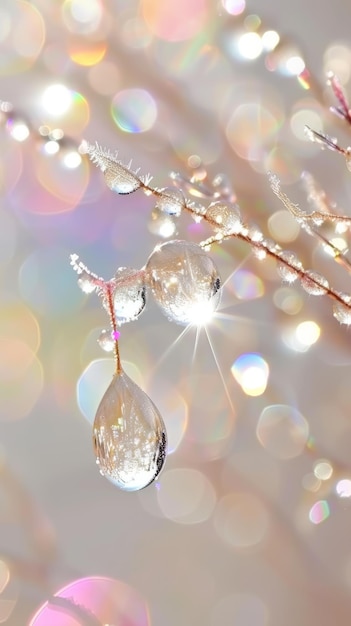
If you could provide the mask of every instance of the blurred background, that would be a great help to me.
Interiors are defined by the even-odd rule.
[[[220,172],[234,189],[246,222],[256,224],[283,247],[297,252],[304,265],[322,273],[336,289],[349,292],[349,277],[316,240],[304,234],[269,189],[267,171],[275,171],[292,200],[309,209],[300,174],[307,169],[344,214],[349,211],[350,175],[342,158],[306,140],[304,125],[323,130],[348,146],[348,129],[327,111],[333,100],[325,82],[326,72],[334,71],[349,94],[351,69],[350,8],[346,2],[229,0],[50,0],[2,0],[0,10],[1,141],[0,162],[1,374],[0,443],[0,622],[10,626],[165,626],[273,626],[349,624],[351,575],[350,523],[351,519],[350,332],[333,318],[331,302],[282,283],[272,261],[255,259],[248,246],[232,239],[210,250],[225,284],[220,311],[206,331],[192,329],[178,340],[183,328],[167,321],[150,297],[141,319],[123,326],[119,347],[126,372],[148,393],[163,415],[169,435],[169,459],[159,481],[139,493],[123,493],[98,474],[92,449],[91,425],[99,402],[112,377],[113,361],[96,342],[108,321],[97,297],[83,295],[68,261],[74,252],[96,273],[110,279],[119,266],[142,267],[163,233],[152,213],[156,201],[140,192],[120,197],[107,189],[102,174],[77,150],[83,139],[118,151],[120,160],[153,175],[153,185],[169,186],[171,170],[209,185]],[[211,235],[209,229],[182,215],[173,236],[197,242]],[[343,250],[348,248],[347,233],[328,232]]]

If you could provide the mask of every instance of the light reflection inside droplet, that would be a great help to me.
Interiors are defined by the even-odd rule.
[[[245,393],[250,396],[258,396],[264,393],[267,385],[269,372],[269,367],[267,363],[259,354],[251,353],[240,355],[231,367],[231,371],[234,377]]]

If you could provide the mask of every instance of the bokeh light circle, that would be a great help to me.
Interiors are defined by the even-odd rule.
[[[163,473],[160,483],[160,488],[158,492],[158,500],[159,506],[165,516],[175,522],[185,524],[193,524],[202,522],[210,517],[214,508],[216,501],[216,496],[215,491],[212,485],[205,475],[198,470],[187,468],[169,470]]]
[[[142,0],[141,7],[145,21],[151,33],[163,40],[171,42],[182,41],[192,38],[204,28],[207,18],[208,13],[207,8],[207,0],[166,0]]]
[[[262,411],[257,425],[256,432],[257,437],[262,446],[274,456],[279,459],[286,460],[294,458],[300,455],[303,451],[307,443],[309,435],[309,426],[307,421],[303,415],[293,406],[276,404],[268,406]]]
[[[244,492],[237,492],[228,494],[222,497],[217,504],[214,514],[214,524],[217,534],[227,543],[237,549],[249,548],[257,545],[264,539],[269,528],[269,515],[266,508],[260,499],[253,494]]]
[[[129,133],[141,133],[150,130],[153,126],[157,118],[157,107],[156,102],[149,92],[143,89],[135,88],[119,91],[114,97],[111,106],[111,111],[112,117],[117,126],[123,131]]]
[[[132,587],[120,581],[101,577],[88,577],[73,581],[50,597],[31,620],[28,626],[74,626],[93,623],[92,619],[97,623],[106,625],[150,626],[147,604]]]

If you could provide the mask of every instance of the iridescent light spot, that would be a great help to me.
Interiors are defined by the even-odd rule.
[[[183,468],[166,471],[162,476],[158,493],[158,500],[159,506],[165,517],[175,522],[185,524],[193,524],[200,523],[208,519],[211,515],[215,506],[216,500],[215,490],[210,482],[203,473],[194,469]]]
[[[284,460],[292,459],[300,455],[304,450],[308,440],[309,432],[309,426],[307,421],[301,413],[294,407],[287,405],[269,405],[262,412],[259,419],[256,430],[256,436],[263,447],[275,457]]]
[[[92,623],[92,615],[96,623],[107,625],[118,624],[128,624],[128,626],[150,626],[148,607],[142,597],[130,586],[118,580],[100,577],[88,577],[73,581],[53,595],[40,608],[30,622],[29,626],[67,626]]]
[[[48,114],[53,117],[64,115],[70,108],[72,104],[73,100],[73,93],[65,85],[61,84],[55,84],[46,88],[43,93],[41,101],[42,105],[46,112]]]
[[[284,329],[282,333],[282,338],[284,342],[288,347],[297,352],[307,352],[312,345],[318,341],[320,334],[320,327],[315,321],[308,320],[298,324],[297,326]]]
[[[239,55],[245,59],[249,60],[253,60],[258,58],[263,51],[263,47],[262,40],[259,34],[255,32],[247,32],[240,36],[237,42],[237,46]]]
[[[260,278],[251,272],[246,270],[238,270],[233,275],[227,285],[230,290],[233,291],[235,296],[240,300],[252,300],[263,296],[264,292],[264,283]]]
[[[136,88],[121,91],[116,94],[112,100],[111,109],[112,118],[120,129],[129,133],[139,133],[148,131],[152,128],[157,118],[157,106],[155,101],[148,91]]]
[[[227,543],[237,549],[248,548],[256,545],[263,541],[269,528],[269,515],[267,509],[259,498],[252,494],[248,493],[231,493],[219,499],[214,514],[214,524],[217,534]]]
[[[246,6],[245,0],[222,0],[222,5],[229,15],[240,15],[245,10],[245,6]]]
[[[69,55],[73,62],[79,65],[87,67],[93,66],[99,63],[104,57],[106,53],[107,47],[105,42],[82,43],[79,39],[79,42],[74,43],[69,50]]]
[[[232,364],[231,371],[235,379],[242,388],[245,393],[250,396],[258,396],[263,394],[267,385],[269,373],[269,367],[267,363],[259,354],[253,353],[247,353],[242,355]]]
[[[274,303],[276,307],[280,309],[285,313],[292,316],[300,312],[303,306],[303,300],[301,296],[298,292],[293,289],[289,287],[281,287],[275,291],[274,296]]]
[[[324,481],[330,479],[333,473],[333,468],[330,462],[326,460],[320,460],[315,463],[314,468],[314,475],[319,479]]]
[[[337,494],[340,498],[350,498],[351,496],[351,480],[349,479],[342,479],[337,482],[335,489]]]
[[[309,518],[312,523],[316,525],[320,524],[328,518],[330,514],[330,509],[327,500],[320,500],[315,503],[311,508],[309,514]]]
[[[208,16],[208,0],[166,0],[142,0],[141,5],[142,12],[146,23],[151,33],[158,37],[167,41],[183,41],[194,37],[198,33],[204,29]]]

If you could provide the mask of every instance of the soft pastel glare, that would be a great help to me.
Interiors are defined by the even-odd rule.
[[[309,432],[309,426],[307,421],[304,417],[295,407],[287,405],[269,405],[262,412],[259,419],[256,430],[256,436],[263,447],[275,457],[284,460],[292,459],[300,455],[304,450],[308,440]]]
[[[211,626],[269,626],[269,615],[267,607],[261,598],[251,593],[234,593],[223,597],[215,606],[212,612]]]
[[[50,86],[45,89],[42,98],[42,105],[48,114],[54,117],[58,116],[63,115],[67,112],[72,104],[72,94],[70,90],[65,86],[61,84],[55,84]]]
[[[78,167],[81,163],[82,162],[82,158],[79,153],[75,150],[70,150],[64,155],[63,160],[64,165],[69,169],[74,169]]]
[[[350,498],[351,496],[351,480],[349,479],[342,479],[337,482],[335,489],[337,494],[340,498]]]
[[[311,508],[309,514],[309,518],[312,523],[316,525],[320,524],[324,521],[329,517],[330,513],[328,502],[324,500],[320,500],[315,503]]]
[[[254,546],[258,544],[264,539],[269,527],[270,520],[268,512],[262,501],[254,494],[244,492],[242,493],[231,493],[224,496],[219,500],[214,513],[214,522],[215,530],[222,540],[237,549],[242,549]]]
[[[2,560],[0,560],[0,594],[3,592],[7,585],[10,579],[10,571],[8,566],[6,562]]]
[[[80,624],[89,624],[94,616],[94,622],[106,626],[118,625],[139,626],[150,626],[148,608],[142,597],[130,586],[118,580],[99,577],[88,577],[73,581],[53,595],[50,594],[50,599],[42,605],[30,622],[28,626],[76,626]]]
[[[312,321],[304,321],[299,324],[296,329],[296,337],[299,343],[300,343],[304,346],[308,347],[312,345],[318,341],[320,334],[320,327],[316,322]]]
[[[251,300],[262,297],[264,293],[264,284],[260,277],[247,270],[237,270],[233,275],[226,285],[229,290],[234,292],[234,295],[240,300]]]
[[[314,468],[314,474],[318,479],[323,480],[329,480],[331,477],[333,473],[333,468],[330,462],[325,460],[320,460],[315,463]]]
[[[298,221],[289,213],[285,209],[274,212],[268,220],[268,225],[269,231],[272,237],[279,243],[287,243],[295,240],[299,234],[300,228]]]
[[[260,355],[253,353],[249,353],[239,356],[231,367],[231,371],[235,379],[242,388],[243,391],[249,396],[258,396],[263,394],[267,386],[269,371],[269,367],[267,363]]]
[[[7,126],[9,130],[11,135],[16,141],[21,142],[25,141],[29,136],[30,134],[29,128],[25,122],[17,121],[19,122],[13,121],[12,123],[8,123]]]
[[[207,18],[207,12],[208,0],[166,0],[142,0],[141,7],[145,21],[151,33],[160,38],[170,42],[181,41],[189,39],[196,36],[205,26]]]
[[[112,118],[120,129],[128,133],[139,133],[149,131],[153,126],[157,118],[157,106],[156,102],[149,92],[143,89],[134,88],[120,91],[114,97],[112,101],[111,108]]]
[[[297,56],[292,56],[287,60],[286,65],[286,69],[288,74],[295,75],[297,76],[303,72],[305,68],[305,63],[303,59],[301,57]]]
[[[279,35],[276,31],[272,30],[269,30],[264,32],[261,38],[262,42],[263,48],[266,51],[270,51],[274,49],[278,44],[280,40],[280,36]]]
[[[69,50],[69,54],[72,61],[79,65],[87,67],[93,66],[99,63],[104,57],[106,53],[107,48],[106,44],[101,42],[96,43],[84,44],[80,43],[73,44]]]
[[[100,0],[89,0],[89,3],[84,0],[65,0],[62,7],[62,17],[67,27],[73,32],[81,34],[87,34],[96,31],[100,23],[103,12],[103,8]]]
[[[251,60],[257,59],[263,51],[263,47],[262,40],[259,34],[255,32],[248,32],[241,35],[238,41],[237,45],[240,56],[246,59]]]
[[[240,15],[245,10],[245,6],[246,6],[245,0],[222,0],[222,5],[227,12],[231,15]]]
[[[315,111],[308,108],[303,108],[298,111],[291,116],[290,121],[290,126],[293,133],[299,140],[306,142],[311,142],[305,131],[305,127],[308,126],[322,132],[323,132],[323,123],[321,115]]]
[[[216,495],[213,486],[203,473],[195,469],[187,468],[179,468],[167,471],[162,476],[160,482],[160,488],[158,492],[158,500],[159,506],[165,516],[175,522],[185,524],[194,524],[203,522],[211,516],[216,502]]]
[[[339,44],[331,44],[326,50],[324,54],[324,74],[327,75],[331,72],[338,77],[338,80],[344,85],[350,80],[351,72],[351,49],[349,45],[345,43],[341,43]]]

